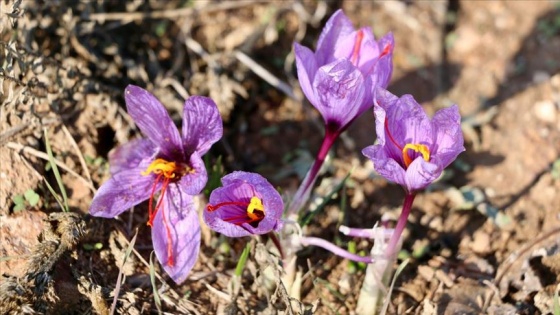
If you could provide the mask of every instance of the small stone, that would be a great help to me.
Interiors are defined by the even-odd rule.
[[[557,110],[553,102],[549,100],[545,101],[541,101],[536,103],[534,107],[534,112],[537,118],[542,121],[548,123],[552,123],[556,122],[557,118]]]
[[[476,253],[480,254],[484,254],[489,253],[491,249],[490,246],[490,237],[487,233],[480,231],[476,231],[473,237],[473,241],[471,245],[471,249]]]

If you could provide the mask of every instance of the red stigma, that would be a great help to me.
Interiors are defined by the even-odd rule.
[[[391,44],[387,44],[384,48],[381,54],[380,54],[378,58],[380,58],[388,54],[389,54],[390,50],[392,46]]]
[[[221,206],[234,205],[241,206],[246,208],[246,213],[222,219],[225,221],[240,226],[245,223],[249,223],[252,227],[256,228],[258,224],[265,216],[265,212],[264,207],[260,198],[253,196],[250,202],[235,201],[225,202],[219,203],[215,205],[207,205],[207,211],[212,212],[218,210]]]
[[[167,257],[168,255],[167,265],[174,266],[175,264],[173,253],[173,243],[170,226],[164,213],[163,200],[167,191],[170,182],[176,182],[188,171],[186,167],[179,165],[174,162],[169,162],[163,159],[157,158],[159,159],[154,160],[142,174],[142,175],[147,176],[152,173],[156,176],[151,190],[148,208],[149,215],[147,225],[153,228],[153,221],[158,211],[161,210],[162,214],[162,219],[166,234],[167,242]],[[160,198],[155,207],[153,207],[153,200],[154,200],[158,183],[162,183],[161,192],[159,198]]]
[[[362,39],[363,41],[364,34],[363,30],[360,29],[357,33],[356,35],[356,39],[353,50],[351,61],[354,65],[357,65],[357,62],[358,60],[361,47]]]
[[[249,204],[249,202],[238,202],[233,201],[229,202],[225,202],[219,203],[213,206],[214,205],[208,204],[207,207],[207,211],[212,212],[218,210],[220,207],[230,205],[236,205],[243,206],[247,207]]]
[[[389,139],[398,149],[402,151],[403,150],[402,146],[399,145],[393,137],[390,131],[389,132],[388,120],[389,119],[385,118],[384,127],[387,135]]]

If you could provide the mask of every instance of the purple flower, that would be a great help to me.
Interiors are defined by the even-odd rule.
[[[223,187],[215,189],[210,195],[209,202],[203,215],[204,220],[212,229],[229,237],[237,237],[246,236],[254,234],[265,234],[273,230],[278,230],[281,226],[281,218],[284,206],[280,195],[267,180],[259,174],[237,171],[223,177],[222,180]]]
[[[355,30],[351,22],[344,14],[342,10],[338,10],[329,20],[325,26],[320,36],[315,53],[295,42],[295,50],[298,78],[303,91],[310,103],[315,106],[324,118],[327,128],[340,132],[344,131],[351,122],[366,110],[373,106],[373,93],[376,86],[386,87],[391,77],[392,71],[392,54],[394,46],[394,40],[392,34],[388,34],[379,41],[375,41],[371,28],[367,27]]]
[[[222,123],[216,104],[209,98],[198,96],[191,96],[184,104],[182,134],[180,134],[163,105],[151,94],[140,87],[129,85],[124,92],[128,112],[147,139],[134,140],[114,150],[110,155],[110,170],[113,176],[102,185],[94,197],[89,212],[94,216],[111,218],[149,198],[149,210],[148,225],[152,227],[152,239],[156,255],[166,271],[175,282],[179,283],[185,280],[197,259],[200,241],[200,229],[197,212],[193,204],[193,195],[200,193],[207,181],[207,173],[201,157],[209,150],[210,146],[221,138],[223,130]],[[159,191],[159,197],[156,201],[156,195]]]
[[[441,175],[442,171],[464,150],[459,111],[456,105],[438,111],[430,121],[422,107],[409,94],[400,98],[383,89],[379,88],[376,94],[374,109],[376,120],[376,132],[378,139],[378,144],[366,147],[362,153],[373,161],[375,170],[384,177],[399,184],[410,194],[426,187]]]

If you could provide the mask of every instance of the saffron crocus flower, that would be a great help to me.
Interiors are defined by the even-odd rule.
[[[118,148],[109,155],[112,177],[102,185],[94,197],[89,212],[94,216],[112,218],[145,200],[149,200],[148,207],[148,224],[152,229],[152,237],[155,253],[162,266],[176,283],[184,281],[195,263],[198,256],[200,240],[200,229],[197,212],[193,204],[193,195],[200,193],[207,181],[207,173],[201,157],[208,151],[211,145],[221,138],[223,129],[221,119],[216,105],[209,97],[193,96],[186,100],[183,111],[183,119],[182,134],[177,129],[163,105],[151,94],[140,87],[129,85],[124,92],[128,112],[146,138],[132,141]]]
[[[337,10],[328,21],[321,34],[315,52],[296,43],[294,45],[298,78],[303,91],[310,103],[322,114],[326,127],[325,136],[314,163],[295,195],[287,211],[289,217],[294,217],[296,212],[300,210],[307,201],[311,190],[326,156],[337,137],[362,113],[373,106],[373,93],[376,86],[387,87],[392,73],[392,54],[394,46],[393,37],[390,33],[376,42],[370,28],[366,27],[355,30],[351,22],[344,14],[342,10]]]
[[[362,153],[373,161],[375,170],[381,175],[387,179],[401,185],[406,190],[407,194],[413,194],[417,191],[423,189],[439,177],[444,169],[464,150],[459,111],[457,105],[439,110],[431,120],[421,106],[415,101],[411,95],[405,95],[400,98],[383,89],[379,88],[376,94],[374,109],[378,144],[366,147]]]
[[[321,34],[315,52],[297,43],[294,44],[298,77],[302,89],[308,100],[322,115],[328,130],[342,132],[355,119],[366,110],[373,106],[373,92],[375,86],[387,87],[391,77],[392,71],[392,54],[394,46],[393,37],[390,33],[377,42],[374,38],[370,27],[365,27],[355,30],[351,22],[342,11],[338,9],[328,21]]]
[[[204,220],[210,228],[229,237],[239,237],[257,234],[265,234],[273,230],[278,230],[281,226],[281,217],[284,206],[281,196],[268,181],[259,174],[237,171],[223,177],[222,182],[223,186],[212,191],[209,199],[209,203],[206,208],[203,215]]]

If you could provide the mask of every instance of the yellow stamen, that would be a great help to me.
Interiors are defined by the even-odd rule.
[[[413,150],[413,151],[421,153],[423,158],[426,162],[430,162],[430,153],[429,149],[426,145],[418,144],[406,144],[402,150],[404,162],[406,167],[407,167],[411,164],[413,160],[409,157],[407,150]]]
[[[254,195],[251,199],[249,204],[247,208],[247,215],[250,219],[255,220],[261,218],[265,211],[264,206],[261,199],[255,196]],[[260,216],[255,213],[255,210],[263,212]]]
[[[140,173],[145,177],[151,173],[158,174],[156,175],[162,174],[165,178],[172,179],[177,176],[178,168],[175,162],[169,162],[163,159],[159,158],[153,161],[144,172]]]

